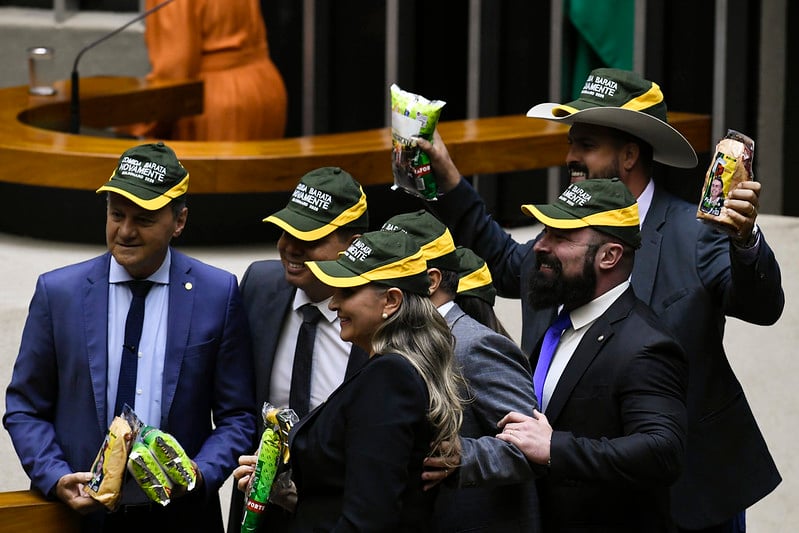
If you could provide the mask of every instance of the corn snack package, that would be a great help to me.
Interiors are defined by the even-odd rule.
[[[262,434],[258,449],[256,454],[257,458],[255,469],[249,480],[246,492],[246,499],[240,533],[248,533],[257,531],[264,511],[270,496],[279,466],[288,462],[288,434],[291,428],[298,420],[296,413],[290,409],[278,409],[267,402],[262,406],[262,417],[265,429]]]
[[[152,426],[144,426],[141,431],[142,441],[148,448],[170,480],[174,485],[184,487],[188,492],[194,488],[196,481],[196,474],[193,464],[183,448],[172,435]]]
[[[728,214],[723,202],[728,195],[740,182],[753,180],[752,164],[754,153],[754,140],[747,136],[734,130],[728,130],[727,135],[716,144],[715,155],[706,174],[696,215],[698,219],[706,223],[714,224],[726,232],[734,234],[740,229]]]
[[[102,504],[111,511],[115,510],[120,500],[129,453],[133,442],[141,425],[135,414],[129,406],[125,405],[123,412],[113,419],[98,453],[91,467],[93,476],[86,486],[86,492],[94,499]]]
[[[422,96],[402,90],[395,83],[390,86],[391,98],[392,150],[392,167],[394,182],[392,189],[400,189],[427,200],[435,200],[438,195],[437,187],[428,156],[417,145],[414,137],[422,137],[431,142],[442,110],[446,102],[439,100],[429,100]]]
[[[139,439],[132,446],[127,465],[128,472],[132,475],[146,496],[152,501],[164,506],[169,504],[173,485],[171,481],[154,456],[147,445]]]

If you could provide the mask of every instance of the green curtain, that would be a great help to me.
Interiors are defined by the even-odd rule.
[[[564,0],[567,17],[574,30],[573,57],[564,57],[564,81],[563,85],[566,99],[577,99],[587,76],[594,68],[607,67],[632,70],[633,62],[634,0]]]

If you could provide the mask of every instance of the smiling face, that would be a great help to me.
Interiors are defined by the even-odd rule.
[[[313,241],[303,241],[284,231],[277,243],[279,255],[284,268],[285,278],[292,286],[302,289],[312,301],[317,302],[328,298],[332,293],[332,289],[319,281],[305,265],[305,261],[319,261],[336,260],[339,253],[347,248],[351,239],[340,231],[335,231],[320,239]]]
[[[546,227],[543,234],[535,243],[534,250],[536,257],[536,270],[531,277],[528,298],[530,304],[537,310],[561,304],[570,310],[589,302],[596,296],[597,274],[594,266],[595,258],[601,242],[590,229],[565,230]]]
[[[719,178],[714,178],[711,183],[710,191],[710,195],[712,199],[716,200],[720,197],[723,191],[723,181]]]
[[[187,216],[187,208],[183,208],[178,216],[174,214],[172,206],[168,204],[163,208],[153,211],[146,210],[117,193],[109,193],[107,203],[106,238],[108,249],[116,260],[133,278],[140,279],[149,276],[159,268],[165,258],[171,239],[180,235],[185,225]]]
[[[622,174],[622,142],[618,135],[610,128],[582,123],[575,123],[571,128],[568,136],[570,148],[566,158],[566,164],[570,174],[571,183],[586,179],[619,177],[624,181]]]
[[[342,340],[351,342],[370,353],[372,352],[372,338],[374,333],[383,321],[382,314],[386,311],[388,303],[387,294],[388,288],[372,283],[356,287],[334,289],[333,297],[329,305],[330,309],[337,312],[340,322],[340,336]]]

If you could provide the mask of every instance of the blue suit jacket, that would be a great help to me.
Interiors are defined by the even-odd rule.
[[[671,491],[672,516],[680,527],[697,529],[721,523],[756,502],[775,488],[781,479],[739,383],[728,362],[722,342],[726,316],[733,316],[752,323],[766,325],[776,322],[782,312],[784,300],[779,266],[762,233],[756,259],[749,263],[743,254],[731,245],[726,235],[695,219],[696,207],[656,187],[654,197],[642,229],[642,246],[636,253],[632,282],[636,295],[651,307],[681,344],[689,360],[688,409],[688,443],[684,472]],[[554,310],[534,311],[525,298],[534,264],[533,241],[522,244],[516,242],[488,215],[481,197],[464,181],[437,202],[437,212],[450,228],[459,244],[470,247],[488,262],[499,295],[510,298],[522,298],[522,348],[529,355],[555,316]]]
[[[23,332],[20,350],[6,396],[7,407],[4,421],[22,463],[34,487],[51,496],[59,478],[71,472],[89,471],[107,430],[107,354],[108,284],[110,254],[40,275]],[[235,276],[172,250],[169,291],[169,312],[164,369],[160,428],[174,435],[197,464],[205,482],[205,495],[216,500],[215,509],[218,516],[217,490],[232,471],[240,454],[249,453],[255,430],[255,414],[249,338]],[[205,511],[209,504],[199,497],[197,511]]]

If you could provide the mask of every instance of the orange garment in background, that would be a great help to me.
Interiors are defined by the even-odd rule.
[[[202,79],[204,83],[204,114],[182,118],[173,125],[172,132],[163,132],[157,127],[135,132],[141,135],[163,134],[172,139],[187,140],[232,141],[256,140],[283,137],[286,124],[287,98],[284,81],[269,55],[266,32],[258,0],[176,0],[146,18],[145,39],[152,69],[147,79]],[[146,0],[146,9],[154,8],[161,0]]]

